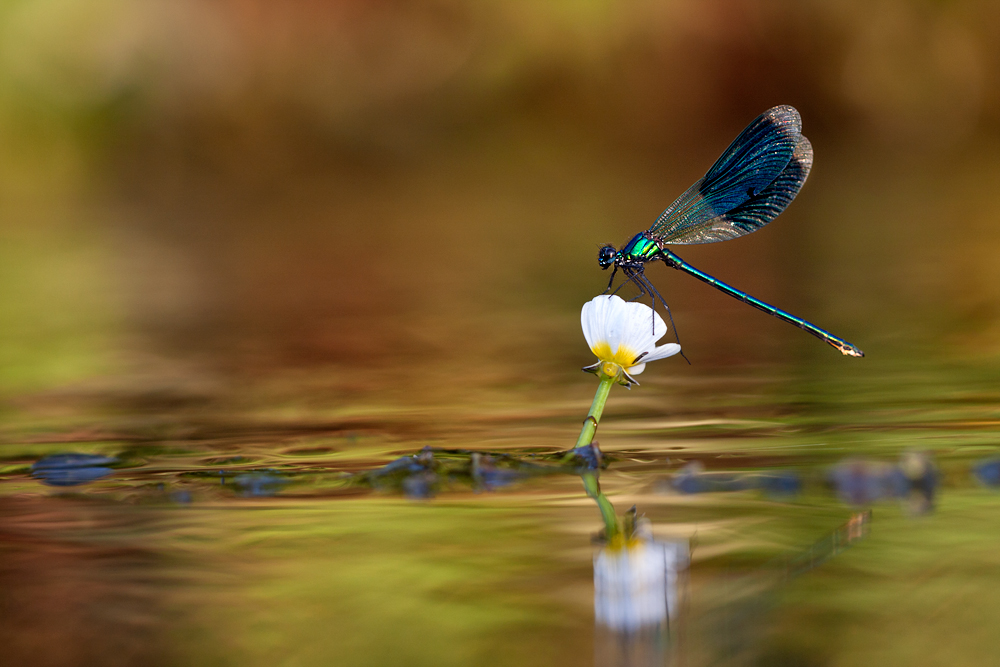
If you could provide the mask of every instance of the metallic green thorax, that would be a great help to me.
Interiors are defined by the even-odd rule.
[[[653,241],[648,238],[641,232],[634,237],[619,251],[619,255],[627,261],[633,261],[644,262],[654,260],[661,252],[659,246]]]

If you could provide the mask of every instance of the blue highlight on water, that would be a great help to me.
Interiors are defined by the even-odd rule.
[[[110,475],[114,470],[109,466],[118,462],[118,458],[98,455],[75,453],[59,453],[44,457],[33,464],[31,468],[31,475],[46,485],[64,487],[82,485]]]
[[[979,482],[987,486],[994,487],[1000,487],[1000,458],[993,458],[980,461],[973,466],[973,474]]]
[[[250,472],[237,475],[231,478],[231,482],[239,490],[240,494],[246,497],[265,497],[274,496],[284,488],[290,481],[286,478],[275,474],[263,472]]]

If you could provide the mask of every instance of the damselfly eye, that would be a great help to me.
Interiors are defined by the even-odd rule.
[[[600,249],[598,257],[599,264],[603,270],[607,268],[613,263],[617,253],[614,247],[610,245],[606,245]]]

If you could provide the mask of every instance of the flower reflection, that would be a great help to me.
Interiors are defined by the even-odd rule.
[[[616,295],[600,295],[583,305],[581,316],[581,324],[586,341],[600,361],[584,370],[602,374],[616,379],[625,386],[638,383],[632,377],[641,373],[648,362],[672,356],[680,352],[680,345],[672,343],[656,347],[656,342],[666,334],[668,328],[660,315],[646,305],[635,302],[626,302]]]
[[[678,581],[688,562],[687,542],[665,542],[641,538],[625,548],[604,548],[596,555],[594,561],[595,605],[595,618],[598,623],[617,631],[633,631],[654,626],[667,626],[670,618],[675,617],[679,608]]]
[[[648,521],[639,519],[630,538],[620,542],[613,542],[595,554],[594,563],[595,664],[601,666],[630,666],[664,664],[671,645],[672,623],[680,608],[681,581],[690,561],[687,541],[669,542],[654,540],[651,535]]]

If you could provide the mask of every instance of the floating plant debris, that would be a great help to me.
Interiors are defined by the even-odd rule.
[[[508,486],[532,476],[558,474],[578,474],[581,469],[592,470],[607,467],[607,461],[595,443],[586,446],[552,454],[535,454],[520,456],[504,452],[491,452],[425,447],[415,454],[400,457],[379,468],[359,473],[351,478],[354,483],[385,491],[400,492],[411,498],[429,498],[445,487],[466,486],[478,491],[491,491]]]
[[[974,475],[979,482],[987,486],[996,487],[1000,487],[1000,459],[988,459],[977,462],[972,469]]]
[[[106,476],[112,473],[113,469],[109,466],[118,462],[116,458],[112,457],[79,453],[59,453],[44,457],[35,462],[31,468],[32,476],[51,486],[74,486],[88,483]]]

